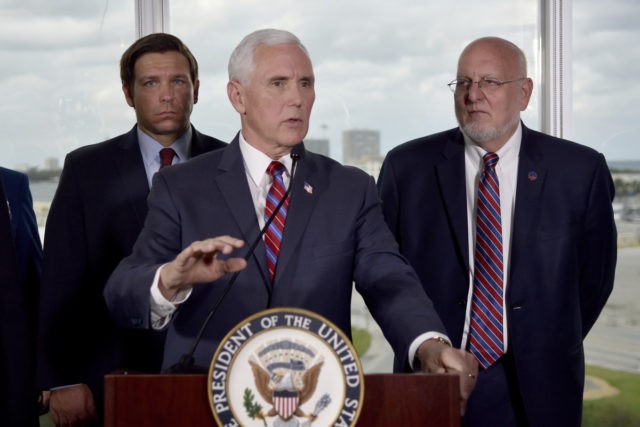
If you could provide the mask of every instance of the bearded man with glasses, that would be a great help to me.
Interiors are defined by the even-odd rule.
[[[473,353],[481,366],[475,390],[469,400],[463,426],[580,426],[584,383],[584,359],[583,340],[595,322],[612,290],[616,260],[616,231],[612,208],[614,185],[603,155],[588,147],[531,130],[521,122],[520,112],[527,108],[533,88],[523,51],[509,41],[495,37],[486,37],[471,42],[460,55],[456,79],[448,84],[454,95],[455,112],[459,127],[402,144],[387,154],[378,182],[385,218],[406,257],[415,268],[454,345]]]

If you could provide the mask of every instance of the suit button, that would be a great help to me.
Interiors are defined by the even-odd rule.
[[[457,304],[461,306],[465,306],[467,305],[467,301],[464,299],[457,301]]]
[[[142,324],[142,320],[139,318],[132,318],[131,321],[132,326],[140,326]]]

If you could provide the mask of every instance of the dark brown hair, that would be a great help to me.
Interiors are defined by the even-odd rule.
[[[188,60],[190,71],[190,76],[194,84],[198,77],[198,65],[195,58],[185,44],[178,37],[165,33],[155,33],[143,37],[135,41],[123,54],[120,61],[120,76],[123,84],[133,88],[135,76],[134,69],[136,61],[143,55],[149,53],[162,53],[172,51],[180,52]]]

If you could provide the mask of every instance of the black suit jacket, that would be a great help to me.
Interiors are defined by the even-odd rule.
[[[90,386],[99,406],[102,402],[103,376],[119,368],[145,372],[158,372],[162,353],[162,337],[151,333],[118,328],[111,321],[102,296],[104,286],[110,274],[121,259],[128,255],[143,225],[147,210],[146,200],[149,187],[137,136],[136,126],[129,132],[104,142],[79,148],[67,155],[58,187],[48,215],[45,234],[44,259],[40,305],[38,365],[38,384],[41,389],[84,382]],[[223,142],[193,130],[191,157],[225,146]]]
[[[10,427],[37,426],[37,397],[35,385],[35,319],[42,252],[27,175],[0,167],[0,340],[0,425]]]
[[[584,378],[583,339],[595,322],[612,289],[616,259],[616,231],[612,209],[614,187],[604,157],[592,149],[531,130],[523,126],[513,218],[510,268],[505,303],[507,307],[509,351],[513,356],[520,386],[519,391],[530,426],[579,426]],[[401,251],[413,265],[455,345],[461,345],[469,285],[469,260],[463,136],[458,128],[412,141],[390,150],[385,160],[378,183],[385,217],[400,246]]]

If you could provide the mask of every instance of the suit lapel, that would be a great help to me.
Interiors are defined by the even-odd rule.
[[[466,197],[465,169],[464,158],[464,144],[461,133],[458,130],[456,137],[446,142],[443,148],[442,154],[445,160],[436,166],[436,172],[440,189],[440,193],[444,204],[459,255],[466,268],[469,269],[468,240],[468,233]]]
[[[133,213],[141,229],[147,213],[147,204],[146,200],[149,192],[149,186],[138,142],[136,127],[135,125],[132,130],[124,135],[118,146],[119,150],[115,153],[114,164],[114,169],[122,182],[122,191],[126,193],[132,207]]]
[[[244,164],[239,146],[237,135],[225,149],[218,167],[220,172],[215,179],[216,184],[226,203],[240,232],[242,238],[247,245],[251,245],[258,235],[259,228],[247,180]],[[252,255],[263,276],[269,278],[266,262],[266,255],[264,241],[260,240]]]
[[[298,162],[293,180],[293,186],[291,195],[290,208],[287,217],[276,273],[276,283],[281,278],[291,260],[296,256],[296,252],[305,234],[304,232],[316,205],[317,201],[327,186],[327,176],[317,173],[318,168],[310,154],[302,150],[303,154]]]
[[[205,146],[203,141],[202,134],[198,131],[191,125],[192,131],[192,136],[190,145],[190,149],[189,158],[192,158],[208,151]]]

